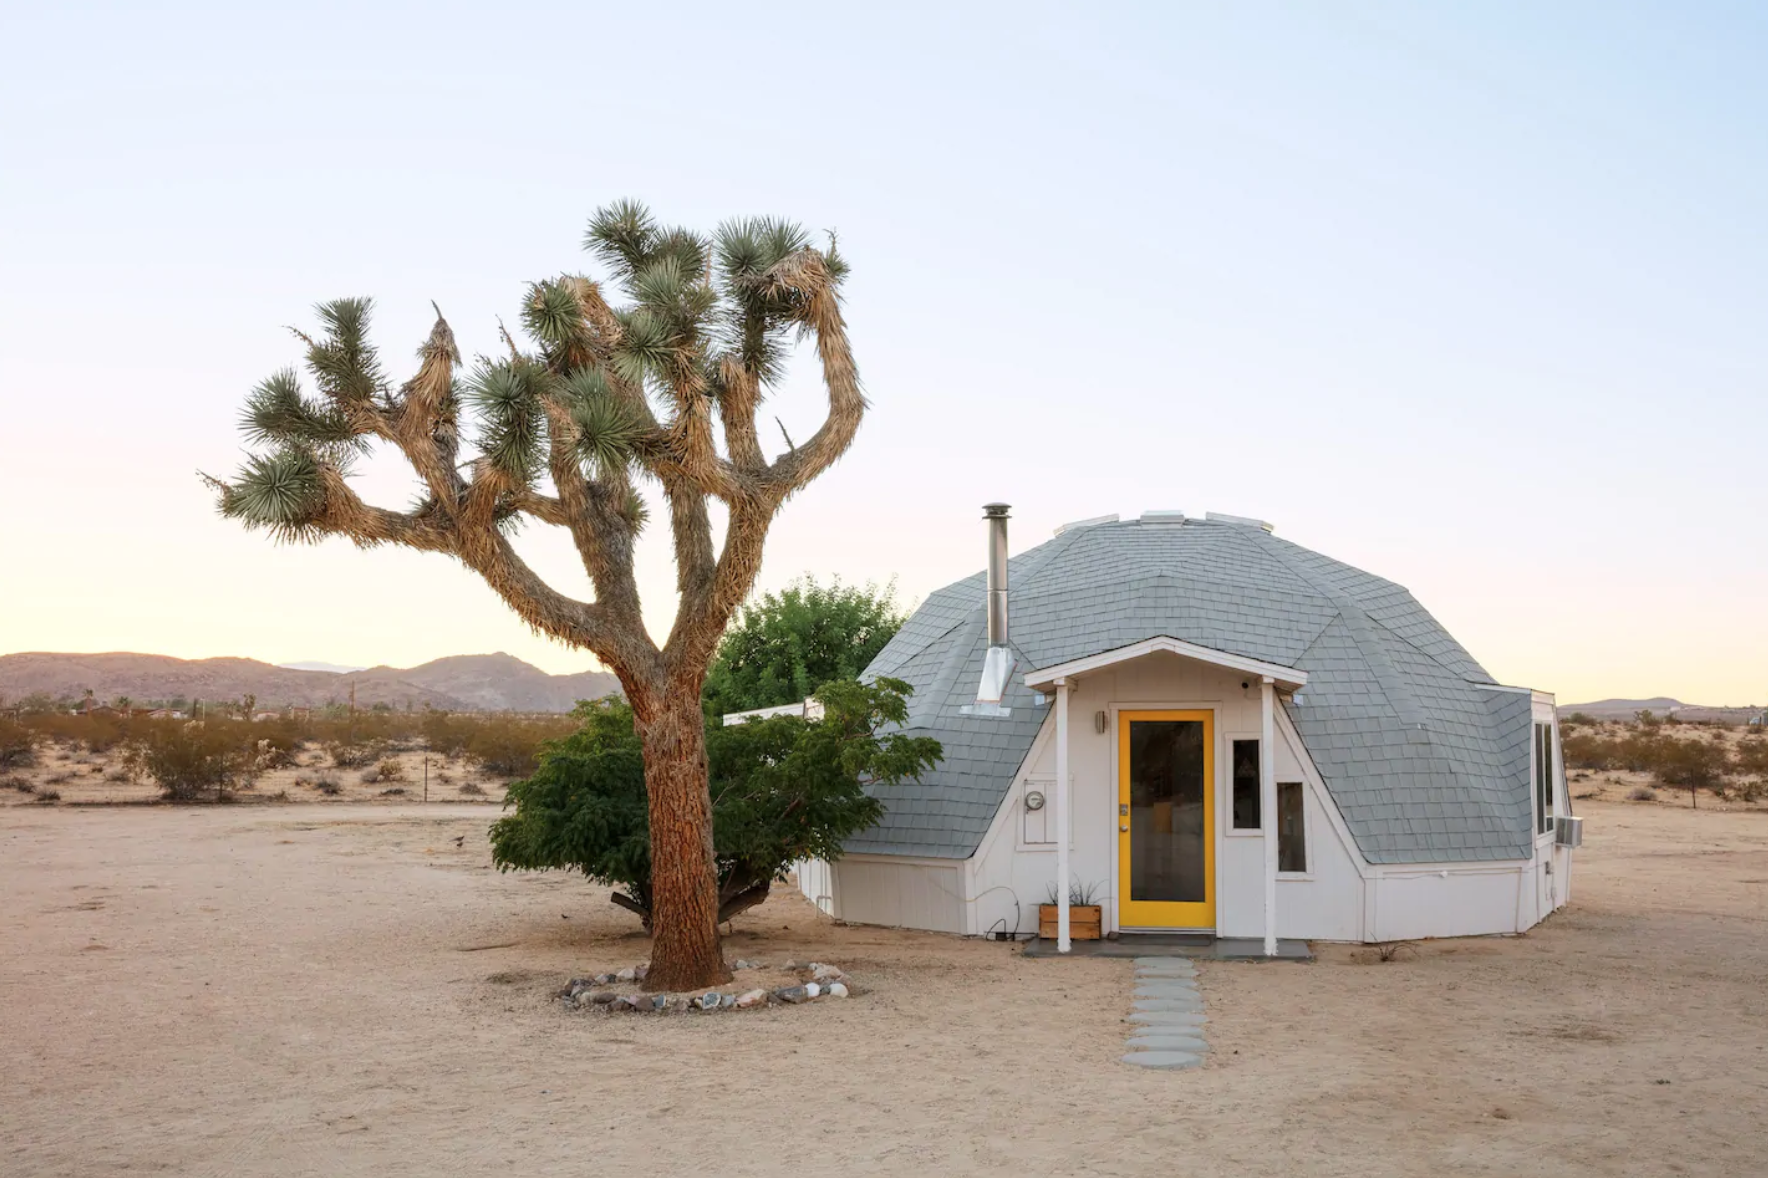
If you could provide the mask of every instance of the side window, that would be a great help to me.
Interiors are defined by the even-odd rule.
[[[1305,837],[1304,790],[1301,782],[1280,782],[1277,786],[1277,799],[1278,871],[1283,872],[1303,873],[1307,871],[1307,854]]]
[[[1536,723],[1534,727],[1535,735],[1535,783],[1536,811],[1538,818],[1537,832],[1544,834],[1553,829],[1554,759],[1552,725]]]
[[[1236,830],[1262,830],[1260,810],[1261,804],[1260,775],[1260,743],[1257,739],[1243,740],[1237,739],[1232,742],[1232,828]]]

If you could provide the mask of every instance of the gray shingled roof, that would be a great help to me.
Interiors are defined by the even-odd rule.
[[[1498,688],[1489,675],[1404,588],[1242,524],[1190,520],[1110,523],[1075,529],[1010,560],[1011,635],[1018,661],[1003,717],[969,716],[985,651],[984,574],[979,573],[933,593],[868,668],[867,677],[900,677],[916,687],[908,728],[941,740],[946,760],[923,780],[884,790],[885,820],[847,843],[851,851],[954,858],[973,855],[1031,747],[1048,709],[1023,684],[1023,673],[1163,636],[1308,672],[1308,686],[1286,708],[1366,859],[1378,863],[1511,859],[1530,855],[1530,695]]]

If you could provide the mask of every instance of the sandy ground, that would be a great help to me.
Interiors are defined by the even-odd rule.
[[[457,806],[11,807],[0,817],[0,1175],[285,1175],[880,1174],[1760,1175],[1768,1170],[1768,816],[1590,803],[1571,907],[1526,937],[1429,943],[1382,964],[1370,950],[1327,946],[1316,964],[1207,964],[1200,970],[1215,1051],[1201,1071],[1154,1074],[1120,1064],[1131,987],[1128,961],[1025,959],[1007,945],[834,925],[796,897],[781,897],[738,920],[727,956],[833,960],[871,989],[863,998],[716,1016],[599,1016],[564,1009],[549,996],[569,976],[627,965],[646,955],[636,924],[587,883],[561,875],[500,875],[490,869],[484,831],[494,811]]]

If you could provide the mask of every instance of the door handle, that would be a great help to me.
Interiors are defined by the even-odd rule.
[[[1129,832],[1129,825],[1120,825],[1120,832],[1125,833]]]

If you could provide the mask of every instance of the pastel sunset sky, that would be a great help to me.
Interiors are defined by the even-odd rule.
[[[805,574],[895,584],[905,605],[983,564],[982,502],[1011,502],[1014,552],[1071,519],[1157,508],[1271,519],[1279,535],[1407,585],[1499,679],[1581,698],[1666,694],[1709,704],[1768,700],[1768,233],[1768,8],[1747,3],[1152,4],[1148,5],[803,5],[14,5],[0,27],[0,650],[116,651],[406,665],[449,654],[505,650],[557,672],[592,667],[591,658],[532,636],[476,578],[439,557],[348,546],[280,547],[219,518],[196,472],[231,473],[243,456],[235,420],[247,389],[301,354],[290,333],[323,298],[372,294],[381,353],[402,380],[439,304],[468,354],[492,352],[527,280],[596,267],[578,245],[592,209],[625,195],[701,231],[738,214],[774,213],[841,234],[852,337],[873,409],[847,459],[787,507],[774,527],[762,588]],[[819,374],[801,360],[770,406],[795,437],[821,421]],[[674,612],[668,542],[660,527],[641,557],[648,616],[660,637]],[[520,547],[563,590],[588,593],[567,542],[531,529]],[[365,492],[400,506],[412,482],[390,457],[364,467]]]

